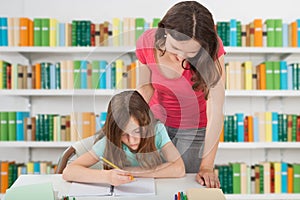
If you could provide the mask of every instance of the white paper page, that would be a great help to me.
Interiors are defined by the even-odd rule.
[[[114,190],[114,194],[117,196],[126,196],[145,195],[155,195],[155,185],[154,178],[135,178],[135,181],[115,187]]]
[[[110,185],[106,184],[102,184],[86,183],[81,183],[73,182],[71,185],[68,195],[76,197],[77,196],[106,196],[110,195]]]

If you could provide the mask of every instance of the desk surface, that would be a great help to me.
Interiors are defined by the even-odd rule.
[[[174,200],[174,195],[179,191],[184,191],[189,188],[202,187],[200,184],[196,183],[195,178],[195,174],[188,174],[182,178],[173,178],[159,179],[155,179],[156,191],[156,195],[148,195],[142,196],[143,200]],[[15,182],[12,187],[31,184],[50,182],[53,184],[53,189],[58,192],[58,198],[68,193],[69,188],[71,183],[67,182],[62,179],[61,175],[57,174],[52,175],[21,175]],[[131,196],[113,197],[109,197],[98,196],[94,197],[77,197],[76,200],[84,200],[105,199],[141,199],[141,196]]]

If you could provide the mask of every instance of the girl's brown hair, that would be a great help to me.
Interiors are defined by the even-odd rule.
[[[212,15],[208,9],[196,1],[184,1],[176,4],[171,8],[168,11],[161,21],[159,22],[155,37],[155,47],[161,51],[161,55],[164,55],[166,48],[165,50],[166,33],[170,34],[175,40],[181,41],[193,39],[199,42],[201,46],[201,48],[195,57],[186,59],[189,63],[193,74],[192,79],[194,83],[192,87],[195,90],[202,90],[204,93],[207,100],[209,88],[214,87],[221,78],[222,70],[221,66],[218,60],[218,52],[219,46],[218,37],[216,33],[214,21]],[[215,66],[215,61],[217,64],[217,69]]]
[[[109,103],[107,113],[107,117],[104,125],[101,131],[106,137],[107,140],[105,150],[103,156],[118,166],[118,167],[123,168],[130,165],[127,160],[125,153],[123,150],[123,145],[121,140],[121,136],[123,132],[131,117],[135,119],[138,123],[140,127],[141,140],[138,148],[136,151],[136,157],[138,162],[141,167],[146,168],[153,168],[158,165],[162,163],[161,157],[157,151],[155,144],[155,135],[154,131],[155,127],[155,120],[153,115],[148,104],[143,98],[137,91],[124,91],[114,96]],[[98,141],[101,137],[101,133],[100,135],[96,141]],[[107,167],[104,168],[108,169]]]

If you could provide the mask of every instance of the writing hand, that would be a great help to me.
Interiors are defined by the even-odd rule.
[[[220,183],[218,177],[214,172],[213,169],[200,169],[196,176],[196,181],[202,185],[207,187],[210,188],[220,188]]]
[[[109,183],[114,186],[117,186],[123,184],[128,183],[133,181],[132,176],[129,172],[118,169],[111,169],[113,170],[108,170],[109,179]]]

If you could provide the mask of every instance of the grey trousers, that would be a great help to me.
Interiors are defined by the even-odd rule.
[[[166,126],[169,136],[171,140],[178,150],[181,155],[184,162],[185,166],[186,173],[197,173],[199,170],[200,165],[202,158],[204,146],[205,134],[206,130],[205,128],[195,129],[180,129],[169,127]]]

